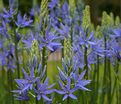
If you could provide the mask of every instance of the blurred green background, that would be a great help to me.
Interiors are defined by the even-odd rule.
[[[113,12],[115,17],[116,16],[118,16],[116,15],[120,16],[121,19],[121,0],[75,0],[75,2],[79,1],[81,5],[90,5],[91,9],[91,12],[92,22],[96,25],[100,24],[102,13],[104,11],[106,11],[108,13]],[[37,1],[37,3],[39,6],[42,0],[28,0],[30,1],[26,0],[18,0],[19,4],[19,11],[20,9],[22,13],[27,13],[32,7],[33,2]],[[4,7],[5,6],[7,6],[9,2],[9,0],[3,0]],[[65,0],[59,0],[62,2]],[[49,1],[51,0],[47,0]]]
[[[91,9],[92,20],[95,24],[99,24],[101,20],[102,12],[105,11],[108,13],[113,12],[114,14],[114,16],[120,16],[121,19],[121,0],[83,0],[85,3],[86,4],[90,5]]]

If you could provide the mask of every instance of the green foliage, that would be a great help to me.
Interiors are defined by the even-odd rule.
[[[3,3],[2,0],[0,0],[0,11],[3,7]]]
[[[114,17],[113,13],[109,13],[111,14],[109,15],[104,11],[102,15],[102,20],[101,25],[103,28],[107,28],[115,26],[114,25]]]
[[[42,17],[47,16],[48,12],[48,0],[42,0],[40,7],[40,12],[41,10],[40,17],[40,18],[44,18]]]
[[[114,23],[114,15],[111,11],[110,16],[111,24],[113,27]]]
[[[34,20],[35,24],[37,23],[41,23],[40,22],[43,18],[45,20],[48,15],[48,0],[42,0],[40,6],[40,12],[39,16],[35,10],[35,22]],[[37,1],[33,1],[33,6],[34,8],[37,4]]]
[[[91,6],[87,5],[84,10],[83,13],[82,28],[83,27],[85,29],[89,28],[91,25],[91,18],[90,11],[90,7]]]
[[[76,7],[75,0],[69,0],[69,5],[71,13],[74,13],[76,9]]]
[[[39,54],[39,46],[37,41],[35,40],[34,39],[32,43],[31,54],[32,59],[34,56],[38,56]]]
[[[75,0],[76,7],[77,5],[81,6],[84,6],[84,0]]]
[[[119,26],[120,24],[120,17],[118,16],[116,16],[115,22],[115,26]]]
[[[101,26],[98,25],[96,28],[95,35],[96,37],[101,38],[103,35],[101,31]]]
[[[64,42],[64,57],[67,61],[67,59],[72,57],[72,52],[71,39],[67,38],[69,39],[65,39]]]
[[[38,3],[37,4],[37,0],[33,0],[32,6],[34,7],[32,8],[36,7]]]

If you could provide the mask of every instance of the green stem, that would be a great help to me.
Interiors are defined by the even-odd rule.
[[[118,77],[117,74],[119,71],[119,64],[118,60],[116,60],[116,64],[114,68],[114,72],[116,76],[115,75],[115,79],[112,92],[111,99],[111,103],[112,101],[116,90],[116,96],[117,94],[118,96],[116,89],[117,89],[117,81]],[[118,98],[117,96],[117,100],[118,102]]]
[[[119,83],[119,91],[118,89],[119,97],[118,97],[120,104],[121,102],[121,92],[120,94],[121,90],[121,85]],[[118,102],[118,104],[119,104],[119,103]]]
[[[18,80],[20,77],[20,68],[19,64],[18,51],[17,46],[17,42],[15,42],[15,52],[16,60],[17,70],[17,74]],[[16,40],[15,39],[15,41],[16,41]]]
[[[11,98],[10,89],[11,91],[10,84],[10,71],[8,69],[7,74],[7,78],[8,90],[8,95],[7,99],[8,97],[7,101],[11,104]]]
[[[114,68],[115,78],[115,79],[112,92],[111,99],[111,103],[113,103],[113,101],[112,101],[114,97],[115,92],[116,94],[116,96],[117,100],[116,98],[117,104],[118,104],[118,101],[119,97],[117,88],[118,84],[117,82],[118,80],[118,75],[117,75],[119,72],[119,64],[118,60],[116,60],[116,64]]]
[[[85,79],[88,79],[88,66],[87,53],[87,47],[85,45],[84,56],[84,61],[85,67],[84,65],[84,70],[86,70]],[[88,103],[88,98],[89,96],[87,92],[86,91],[83,95],[85,96],[86,94],[86,98],[84,102]]]
[[[81,90],[82,94],[82,104],[85,104],[85,99],[83,98],[85,98],[83,90],[82,92]]]
[[[13,24],[13,30],[14,37],[15,51],[16,62],[17,70],[17,76],[19,80],[20,78],[20,70],[19,61],[18,48],[18,42],[16,34],[18,33],[19,28],[20,27],[16,28],[15,24]],[[12,22],[15,23],[15,21],[13,17]]]
[[[11,78],[11,91],[15,90],[14,89],[13,81],[14,81],[13,75],[12,71],[10,75],[12,76],[10,76]],[[11,94],[12,98],[12,104],[14,104],[14,98],[13,94]]]
[[[1,68],[0,66],[1,69],[2,67],[2,78],[5,79],[5,70],[3,64]],[[5,81],[3,80],[2,79],[3,87],[5,85]],[[3,53],[3,48],[1,50]],[[2,38],[1,36],[0,38]]]
[[[14,97],[12,93],[11,92],[13,89],[13,74],[10,69],[8,69],[7,74],[8,87],[8,100],[9,104],[14,104]]]
[[[105,93],[106,95],[105,88],[107,87],[106,84],[107,86],[106,82],[107,70],[107,59],[105,54],[104,61],[104,70],[103,79],[102,92],[101,100],[101,104],[104,104],[105,100]],[[107,42],[106,44],[107,40],[105,36],[104,37],[104,43],[105,47],[104,45],[106,51],[107,48]]]
[[[88,79],[88,66],[87,53],[87,47],[85,45],[84,56],[84,61],[85,67],[84,65],[84,70],[86,70],[85,78]]]
[[[94,64],[94,72],[91,85],[91,90],[92,88],[93,92],[91,92],[90,96],[91,94],[91,98],[90,103],[91,103],[95,104],[96,100],[95,101],[96,95],[95,97],[96,93],[96,89],[95,91],[96,83],[95,85],[96,80],[96,76],[97,66],[98,65]]]
[[[108,78],[109,76],[108,81],[108,87],[109,85],[108,94],[108,103],[111,104],[111,83],[112,85],[111,81],[112,83],[111,75],[111,71],[110,60],[108,58]]]
[[[78,104],[84,104],[83,98],[84,100],[83,96],[83,93],[80,89],[78,92]]]
[[[19,28],[17,29],[16,30],[15,23],[13,27],[14,29],[14,37],[15,49],[15,54],[16,60],[17,72],[17,76],[19,80],[20,78],[20,69],[19,60],[18,47],[18,41],[16,35],[17,31],[18,33]],[[21,104],[21,101],[19,101],[19,104]],[[13,23],[15,22],[13,18]]]
[[[62,50],[62,58],[64,58],[64,40],[61,41],[63,42],[61,42],[63,47]]]
[[[113,89],[111,97],[111,103],[112,101],[116,90],[117,82],[117,78],[116,76],[115,81],[113,87]]]
[[[99,84],[99,69],[100,71],[99,67],[99,63],[100,65],[99,60],[99,56],[97,54],[97,79],[96,92],[96,103],[98,103],[98,96]]]
[[[45,65],[47,65],[47,61],[46,52],[46,47],[43,47],[42,56],[42,69],[44,70]],[[47,71],[46,69],[45,78],[47,77]]]
[[[67,100],[67,104],[70,104],[70,98],[68,96]]]
[[[4,66],[2,66],[2,78],[5,79],[5,73]],[[3,80],[2,79],[3,87],[5,85],[5,81]],[[0,66],[0,68],[1,68],[1,67]]]
[[[71,30],[71,46],[73,46],[73,31],[74,25],[72,25]]]
[[[38,104],[39,104],[37,97],[37,93],[36,96],[35,103]],[[36,87],[37,89],[37,86]]]
[[[44,102],[43,98],[41,98],[40,103],[40,104],[44,104]]]
[[[25,58],[24,49],[22,52],[22,61],[23,67],[25,70]]]
[[[37,96],[35,102],[37,104],[38,104]]]

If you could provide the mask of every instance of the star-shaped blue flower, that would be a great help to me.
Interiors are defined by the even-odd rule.
[[[34,68],[33,66],[30,72],[30,76],[28,75],[24,69],[22,69],[24,75],[24,79],[16,79],[16,82],[20,84],[23,84],[24,86],[22,90],[22,92],[29,91],[27,90],[32,90],[36,81],[38,80],[38,77],[35,77],[34,72]]]
[[[57,6],[55,5],[58,5],[59,1],[57,0],[51,0],[51,2],[49,2],[48,6],[51,10],[52,9]]]
[[[12,7],[8,10],[7,11],[4,7],[3,12],[1,15],[6,21],[10,22],[13,18],[14,14],[15,16],[17,12],[17,10],[14,10]]]
[[[44,46],[45,47],[51,51],[54,51],[53,47],[57,46],[61,48],[62,47],[60,42],[57,41],[61,38],[60,37],[56,35],[52,35],[55,33],[51,32],[48,31],[50,31],[49,28],[48,28],[46,32],[45,36],[40,38],[41,40],[41,44],[39,45],[41,50]]]
[[[91,81],[92,80],[87,80],[83,79],[86,71],[83,71],[79,76],[78,71],[78,69],[73,75],[74,83],[75,81],[75,86],[79,88],[77,89],[80,89],[86,91],[91,91],[84,86],[88,85]]]
[[[77,97],[72,93],[74,92],[79,88],[75,87],[71,89],[71,78],[69,76],[67,79],[67,85],[62,85],[64,84],[60,81],[59,80],[59,84],[62,90],[56,90],[57,93],[60,94],[64,95],[63,100],[67,99],[69,97],[73,99],[77,99]]]
[[[28,20],[26,15],[25,15],[22,17],[20,13],[19,13],[17,17],[17,21],[15,22],[18,27],[21,28],[31,26],[31,25],[33,21],[34,20]]]
[[[56,90],[52,89],[51,88],[55,85],[53,84],[49,86],[48,85],[48,78],[45,78],[47,79],[43,82],[45,83],[40,83],[39,79],[38,81],[37,79],[37,88],[34,88],[34,90],[37,95],[37,100],[41,100],[42,97],[45,101],[52,101],[52,99],[48,98],[48,96],[47,95],[52,93]]]
[[[90,32],[92,33],[87,37],[87,35],[83,30],[79,33],[81,33],[81,36],[78,41],[80,45],[83,45],[88,48],[90,44],[91,45],[96,45],[97,43],[93,41],[94,36],[94,32]]]

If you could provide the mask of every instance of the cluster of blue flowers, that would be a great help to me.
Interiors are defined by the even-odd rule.
[[[114,65],[116,60],[121,61],[121,45],[120,47],[121,41],[121,28],[115,28],[105,30],[103,37],[107,40],[95,36],[95,32],[88,29],[82,27],[82,16],[78,15],[80,11],[76,11],[76,17],[70,13],[67,1],[66,1],[61,5],[59,0],[53,0],[48,3],[49,13],[48,11],[48,16],[39,18],[40,13],[33,8],[29,16],[35,16],[35,19],[30,18],[25,14],[24,16],[20,13],[15,5],[15,2],[10,1],[10,5],[8,9],[4,8],[2,13],[0,15],[0,66],[2,66],[8,71],[12,71],[14,76],[17,71],[18,78],[14,79],[17,85],[17,90],[12,89],[13,94],[17,100],[30,100],[31,96],[38,100],[44,99],[44,101],[52,102],[53,98],[54,98],[53,94],[55,93],[63,95],[62,101],[63,100],[70,98],[74,99],[78,99],[79,96],[76,96],[74,93],[80,90],[87,91],[92,91],[85,86],[91,83],[91,80],[88,79],[89,75],[93,65],[97,63],[100,59],[100,63],[104,63],[104,58],[107,58]],[[63,43],[65,39],[67,40],[71,40],[72,50],[72,56],[67,59],[63,57],[62,62],[62,67],[57,67],[59,73],[57,76],[57,83],[50,85],[48,84],[49,79],[47,75],[46,76],[47,70],[47,59],[49,54],[54,52],[58,50],[64,49]],[[21,55],[26,51],[29,56],[26,63],[24,63],[24,57],[26,57]],[[37,15],[39,19],[38,22],[35,21]],[[39,53],[38,56],[36,53],[32,53],[32,50]],[[61,86],[57,88],[53,86],[57,85]],[[21,73],[23,73],[24,77],[21,76]],[[37,43],[34,47],[34,42]],[[35,54],[32,57],[31,54]],[[99,60],[96,60],[98,56]]]

